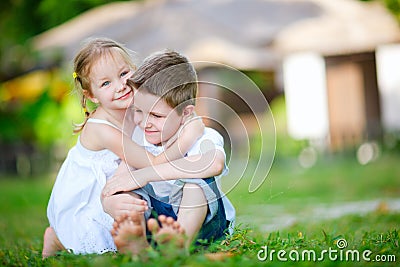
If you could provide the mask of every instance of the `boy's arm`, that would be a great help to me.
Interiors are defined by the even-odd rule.
[[[177,179],[210,177],[220,175],[225,167],[225,155],[220,149],[213,149],[204,153],[183,158],[170,162],[148,167],[130,172],[127,169],[124,174],[122,172],[114,176],[108,180],[106,185],[103,190],[103,195],[108,196],[117,192],[128,191],[142,187],[148,183],[152,182]]]

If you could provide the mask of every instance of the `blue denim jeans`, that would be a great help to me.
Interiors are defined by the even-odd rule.
[[[226,218],[225,211],[222,199],[214,177],[203,179],[213,191],[216,194],[218,203],[218,208],[217,212],[213,218],[206,223],[203,224],[195,240],[202,240],[201,244],[205,243],[209,243],[219,239],[224,236],[227,229],[228,224]],[[156,218],[156,220],[159,215],[163,215],[174,218],[177,221],[177,215],[174,211],[171,205],[164,201],[154,198],[154,194],[150,194],[151,206],[153,207],[153,211],[151,217]],[[200,243],[196,241],[197,245]]]

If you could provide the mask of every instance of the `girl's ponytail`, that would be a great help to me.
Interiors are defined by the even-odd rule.
[[[79,92],[82,93],[81,104],[81,106],[83,110],[85,118],[83,122],[79,124],[74,124],[74,128],[73,132],[75,133],[79,133],[82,130],[90,116],[90,113],[87,108],[86,97],[82,92],[82,81],[78,74],[75,72],[74,71],[73,76],[75,84],[75,87],[80,89]]]

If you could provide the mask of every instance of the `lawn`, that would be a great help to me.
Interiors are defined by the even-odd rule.
[[[395,266],[400,260],[399,233],[400,217],[398,202],[400,194],[400,154],[384,154],[377,160],[365,166],[358,164],[355,158],[347,155],[326,158],[310,169],[302,169],[294,159],[278,159],[273,165],[267,180],[256,192],[249,194],[247,190],[249,181],[244,177],[228,195],[237,209],[237,230],[233,236],[202,251],[195,252],[190,256],[167,254],[160,255],[157,251],[149,252],[147,266],[257,266],[264,263],[275,266],[291,266],[295,263],[302,266],[313,266],[317,260],[319,265],[330,266],[334,265],[353,266]],[[0,182],[0,265],[7,266],[132,266],[139,265],[128,256],[115,254],[77,256],[64,253],[44,261],[41,260],[42,234],[47,224],[46,207],[54,177],[54,175],[46,175],[42,177],[1,177]],[[349,204],[361,206],[359,212],[333,213],[345,208]],[[346,259],[346,255],[354,257],[356,250],[360,258],[359,262],[354,258]],[[376,205],[372,203],[379,203],[375,208],[365,210],[365,205]],[[363,259],[361,254],[366,251],[370,263]],[[342,249],[337,248],[344,243],[348,244]],[[376,262],[378,258],[387,262]],[[271,230],[270,225],[274,225],[275,229]],[[302,252],[306,259],[301,258]]]

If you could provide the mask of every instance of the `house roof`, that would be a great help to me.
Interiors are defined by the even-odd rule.
[[[70,61],[85,38],[96,36],[108,37],[123,43],[138,54],[142,58],[155,51],[168,48],[182,52],[193,61],[210,61],[226,64],[241,69],[271,69],[275,67],[282,54],[297,51],[310,50],[326,54],[336,53],[340,54],[371,49],[380,44],[400,41],[400,30],[393,17],[378,3],[367,3],[356,0],[251,0],[244,1],[238,0],[155,0],[157,1],[115,2],[90,10],[61,25],[35,37],[33,41],[36,49],[47,52],[53,49],[61,50],[66,60]]]
[[[314,51],[326,55],[332,55],[354,53],[369,51],[373,51],[379,45],[398,42],[400,41],[400,29],[398,24],[395,19],[381,3],[376,1],[367,3],[353,0],[337,0],[333,1],[323,0],[309,0],[319,6],[323,11],[321,16],[306,19],[288,26],[276,36],[273,47],[284,53],[299,51]]]

